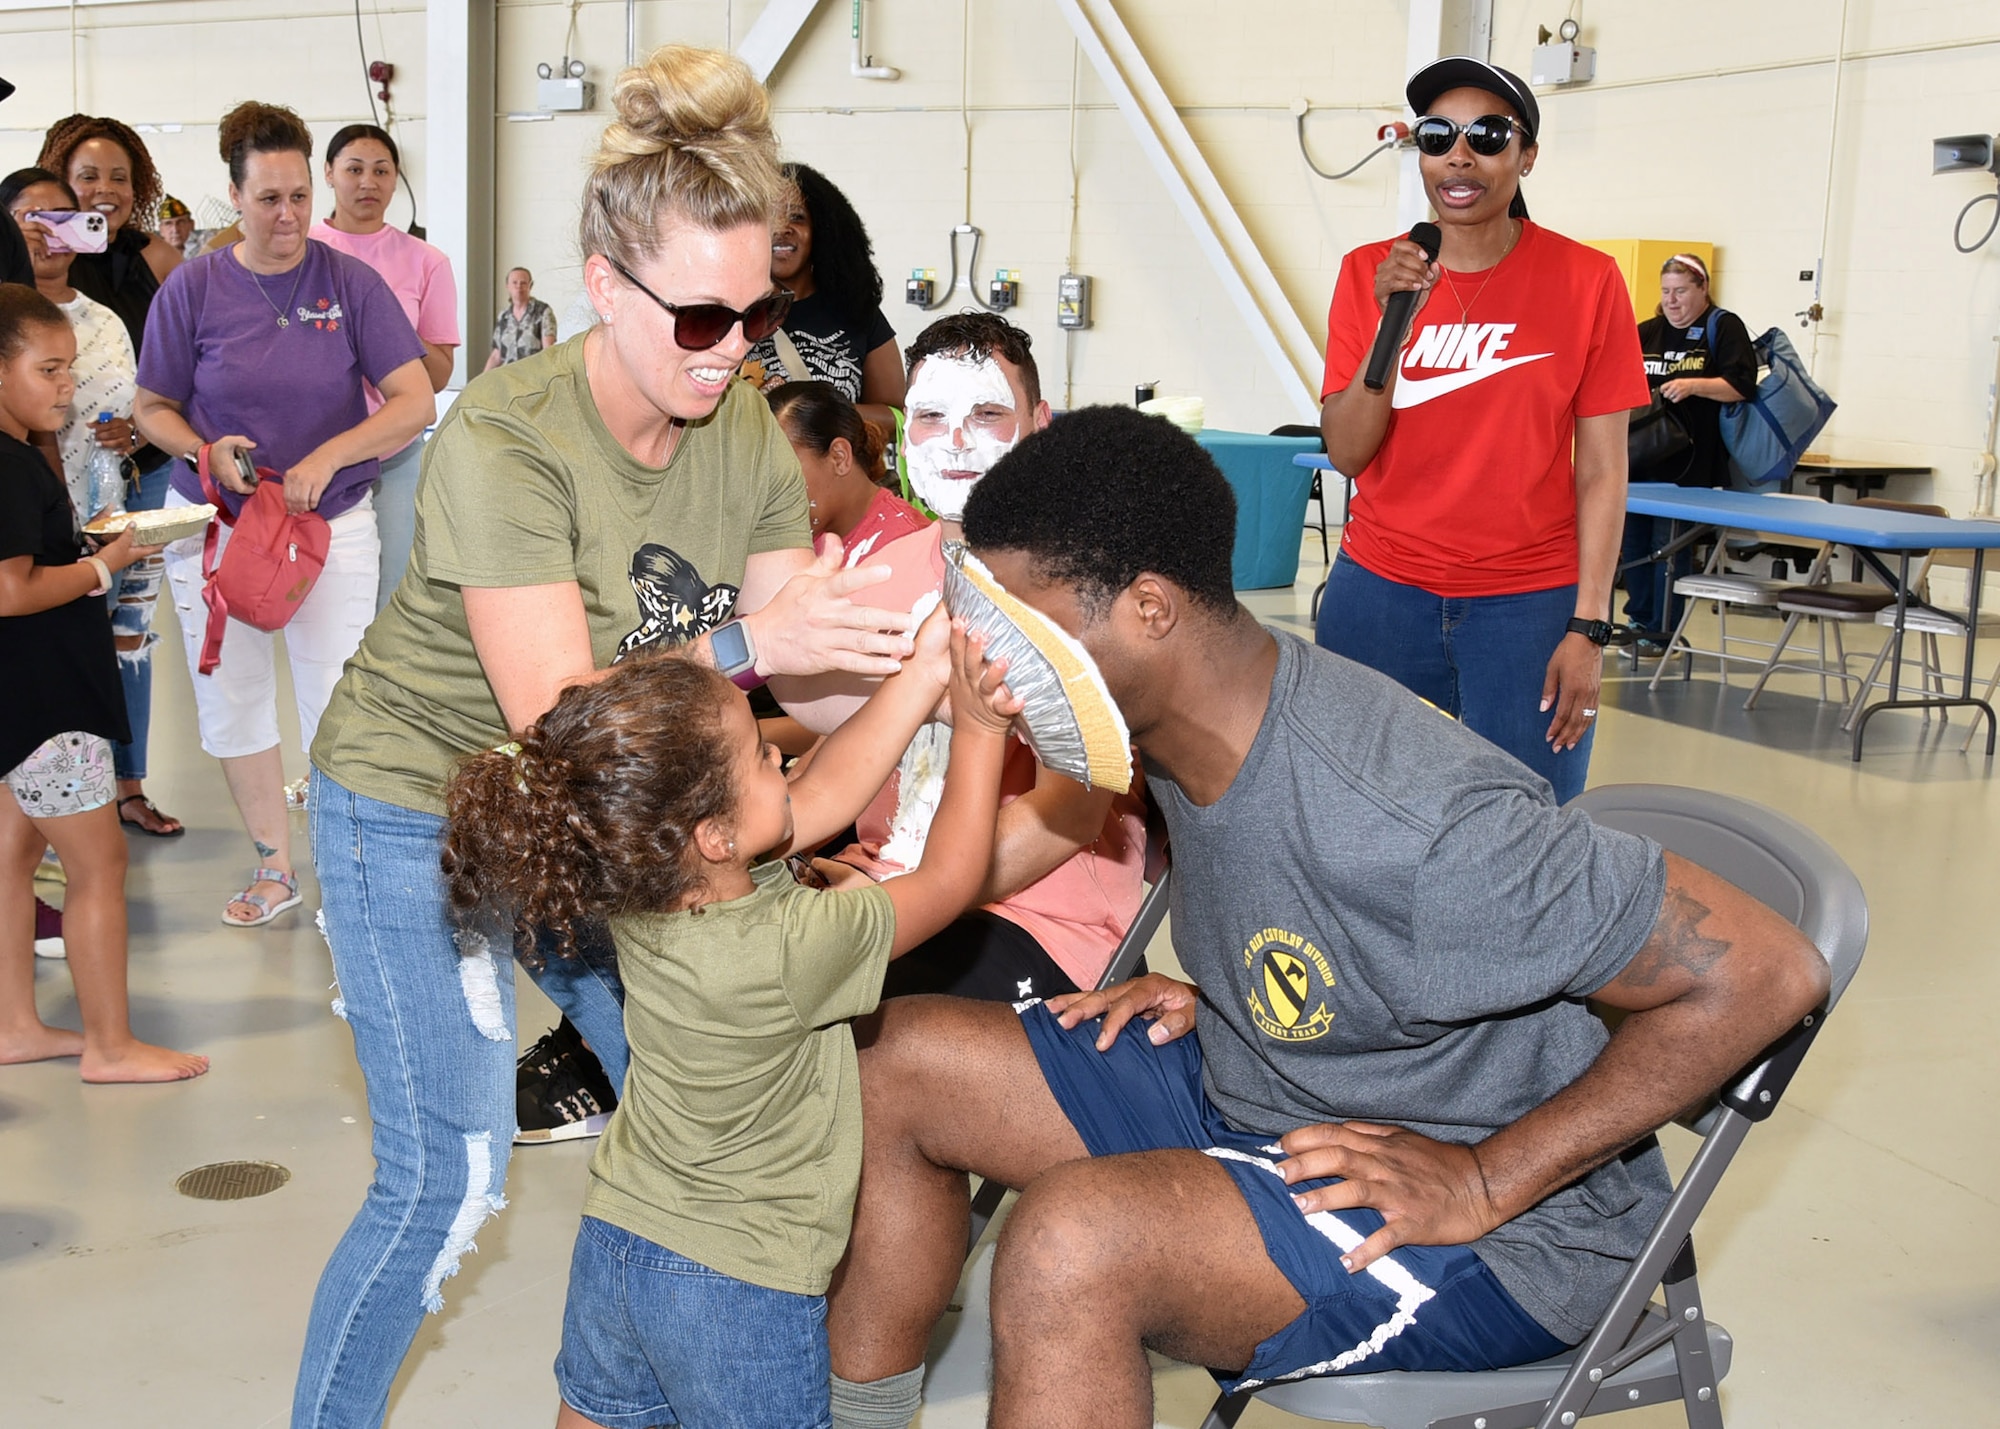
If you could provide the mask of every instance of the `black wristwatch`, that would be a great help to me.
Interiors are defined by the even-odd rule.
[[[1588,620],[1578,617],[1573,617],[1567,622],[1566,631],[1583,635],[1593,643],[1601,647],[1608,645],[1613,638],[1616,629],[1610,622],[1602,620]]]

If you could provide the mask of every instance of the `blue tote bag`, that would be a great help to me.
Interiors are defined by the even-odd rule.
[[[1721,436],[1730,457],[1732,484],[1739,489],[1773,484],[1786,478],[1836,409],[1836,403],[1814,382],[1784,331],[1773,327],[1753,342],[1761,366],[1768,369],[1751,398],[1722,406],[1719,413]]]

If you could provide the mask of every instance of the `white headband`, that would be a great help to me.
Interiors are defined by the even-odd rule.
[[[1677,264],[1691,269],[1701,277],[1704,287],[1708,284],[1710,277],[1707,267],[1698,257],[1687,253],[1677,253],[1668,260],[1669,264]]]

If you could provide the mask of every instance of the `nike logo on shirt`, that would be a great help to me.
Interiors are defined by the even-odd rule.
[[[1482,381],[1514,367],[1551,357],[1554,353],[1543,353],[1492,360],[1466,369],[1428,378],[1400,377],[1392,399],[1392,409],[1403,409],[1423,404]]]

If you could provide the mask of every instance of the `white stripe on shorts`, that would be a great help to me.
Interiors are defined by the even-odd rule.
[[[1356,1346],[1332,1358],[1266,1379],[1242,1381],[1237,1392],[1254,1390],[1264,1385],[1341,1372],[1380,1352],[1383,1346],[1414,1323],[1417,1309],[1435,1297],[1434,1289],[1423,1284],[1390,1254],[1377,1259],[1362,1271],[1397,1296],[1396,1310]],[[1366,1238],[1334,1212],[1314,1212],[1303,1217],[1344,1255],[1359,1246]],[[1205,1154],[1220,1160],[1233,1160],[1260,1168],[1282,1180],[1282,1175],[1275,1162],[1230,1148],[1209,1147]],[[1264,1148],[1274,1156],[1283,1156],[1283,1149],[1275,1144]]]

